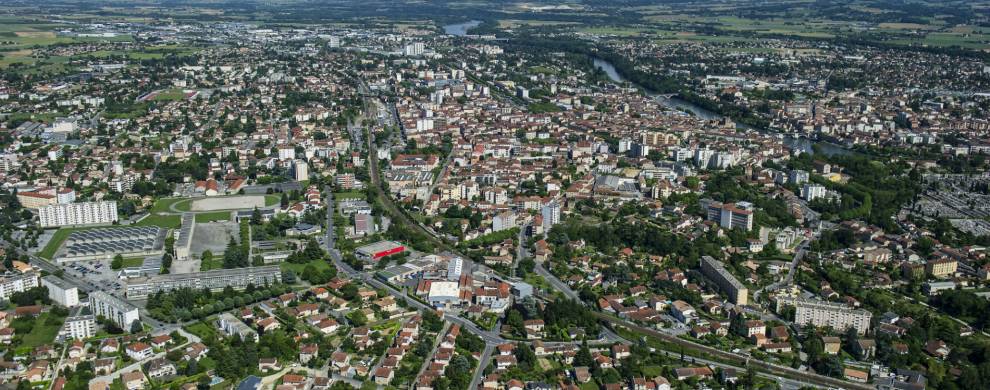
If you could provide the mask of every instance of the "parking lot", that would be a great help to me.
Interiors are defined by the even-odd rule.
[[[65,272],[87,281],[90,288],[107,292],[116,295],[122,296],[124,286],[123,281],[118,278],[118,272],[110,268],[110,261],[93,261],[83,261],[64,264]]]
[[[209,222],[207,223],[197,223],[192,238],[190,246],[190,252],[191,256],[198,259],[205,250],[210,250],[215,256],[224,252],[230,239],[233,238],[239,241],[239,224],[232,222]]]

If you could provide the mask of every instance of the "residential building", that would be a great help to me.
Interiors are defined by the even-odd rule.
[[[89,294],[90,302],[90,309],[94,315],[103,317],[112,322],[122,329],[126,331],[130,330],[132,325],[135,321],[139,321],[139,308],[128,302],[102,291],[94,291]]]
[[[707,207],[707,220],[718,222],[721,227],[727,229],[733,229],[737,228],[747,230],[752,230],[754,218],[753,213],[753,204],[746,202],[730,203],[710,202]]]
[[[723,263],[708,255],[701,257],[701,270],[704,275],[718,286],[720,290],[728,296],[730,302],[736,305],[746,305],[748,302],[748,289],[725,268]]]
[[[59,204],[54,204],[40,207],[38,210],[40,227],[56,227],[80,225],[101,224],[107,224],[118,221],[117,203],[114,201],[101,201],[99,202],[90,202]]]
[[[94,315],[90,314],[83,315],[78,315],[67,317],[58,335],[60,340],[74,339],[81,340],[90,338],[96,336],[96,319]]]
[[[48,296],[55,302],[66,307],[71,307],[79,305],[78,288],[69,284],[64,280],[54,275],[47,275],[41,278],[42,285],[48,288]]]
[[[159,291],[167,291],[185,287],[191,288],[195,290],[209,289],[218,291],[229,286],[235,289],[244,289],[250,284],[257,286],[264,286],[281,282],[281,271],[278,265],[266,265],[266,266],[225,269],[218,269],[206,271],[181,274],[168,274],[134,278],[128,279],[126,287],[126,296],[130,299],[143,299]]]
[[[872,313],[866,310],[850,308],[843,304],[797,298],[778,298],[777,303],[778,312],[783,306],[794,306],[796,311],[794,323],[801,326],[809,323],[817,327],[830,327],[836,330],[843,331],[851,327],[855,329],[860,334],[865,334],[869,328]]]
[[[8,273],[0,277],[0,299],[5,300],[9,300],[12,294],[16,292],[21,292],[39,286],[39,274],[33,270],[21,273]]]

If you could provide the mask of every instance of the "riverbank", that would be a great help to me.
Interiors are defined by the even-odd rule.
[[[604,72],[612,81],[620,83],[628,83],[635,87],[644,91],[647,95],[652,97],[665,106],[680,111],[685,112],[706,120],[720,120],[727,117],[709,109],[676,97],[668,97],[664,95],[652,92],[645,88],[623,77],[612,63],[600,58],[592,57],[593,65]],[[819,152],[828,155],[839,155],[853,153],[852,151],[840,145],[831,142],[814,140],[802,135],[780,134],[767,129],[757,127],[743,123],[736,122],[736,129],[758,132],[769,135],[782,135],[784,145],[799,151],[812,154]]]

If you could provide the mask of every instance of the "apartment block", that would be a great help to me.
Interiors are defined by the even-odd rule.
[[[278,265],[270,265],[266,266],[229,269],[219,269],[193,273],[156,275],[147,277],[132,278],[127,281],[126,292],[128,299],[143,299],[159,291],[167,291],[186,287],[198,290],[209,289],[218,291],[229,286],[235,289],[244,289],[250,284],[257,286],[264,286],[281,282],[281,271]]]
[[[16,292],[21,292],[39,286],[39,273],[32,271],[22,273],[11,273],[1,276],[0,277],[0,299],[5,300],[9,300],[12,294]]]
[[[91,314],[86,315],[77,315],[66,318],[64,325],[60,330],[58,336],[59,340],[67,340],[76,339],[83,340],[96,336],[96,320],[95,316]]]
[[[736,305],[746,305],[748,302],[748,288],[732,275],[729,271],[724,268],[724,264],[710,256],[703,256],[701,259],[701,270],[704,275],[718,285],[719,289],[729,297],[729,301]]]
[[[707,207],[707,219],[711,221],[718,222],[721,227],[727,229],[737,229],[752,230],[754,217],[753,214],[753,204],[746,202],[730,203],[710,202]]]
[[[78,288],[69,284],[64,280],[54,275],[48,275],[41,278],[41,282],[43,286],[47,287],[49,297],[55,302],[66,307],[73,307],[79,305]]]
[[[101,201],[99,202],[90,202],[59,204],[53,204],[41,207],[38,210],[40,225],[43,227],[55,227],[79,225],[101,224],[112,223],[118,220],[117,205],[116,201]]]
[[[837,330],[842,331],[851,327],[856,329],[859,334],[865,334],[869,330],[872,313],[866,310],[850,308],[844,304],[796,298],[781,298],[777,300],[777,311],[786,306],[795,306],[795,324],[802,326],[809,323],[817,327],[830,327]]]
[[[97,316],[101,316],[112,322],[125,331],[129,331],[132,323],[140,320],[139,310],[135,305],[102,291],[94,291],[89,295],[90,301],[90,308],[93,314]]]

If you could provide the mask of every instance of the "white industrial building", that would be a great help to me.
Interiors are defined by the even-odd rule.
[[[431,281],[428,300],[431,305],[438,308],[442,308],[455,303],[459,301],[459,287],[457,282],[447,281]]]

